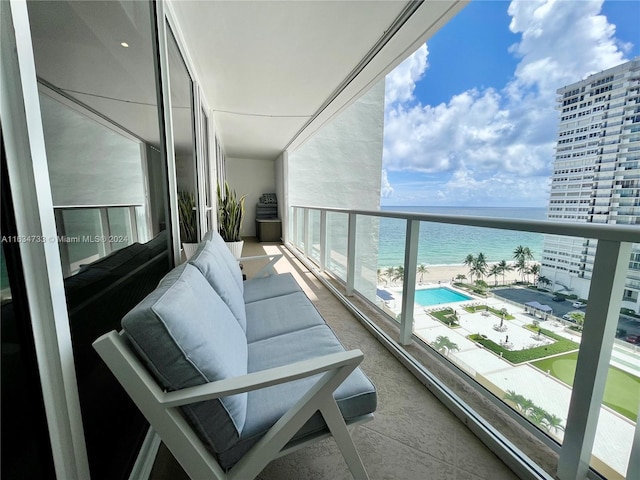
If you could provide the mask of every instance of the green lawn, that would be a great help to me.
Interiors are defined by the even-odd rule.
[[[640,378],[615,367],[610,366],[604,393],[603,404],[632,420],[637,421],[638,406],[640,402]],[[556,378],[572,387],[576,367],[578,352],[573,352],[567,354],[532,362],[533,365],[545,372],[548,371]]]

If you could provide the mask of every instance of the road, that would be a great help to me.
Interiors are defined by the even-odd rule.
[[[579,310],[584,311],[584,309],[577,309],[572,306],[573,300],[566,300],[562,302],[556,302],[552,300],[553,294],[546,293],[524,288],[501,288],[491,290],[494,295],[523,305],[528,302],[535,301],[550,306],[553,310],[553,315],[560,318],[565,314],[569,312]],[[640,335],[640,321],[627,316],[621,315],[619,318],[618,329],[625,330],[627,335]]]

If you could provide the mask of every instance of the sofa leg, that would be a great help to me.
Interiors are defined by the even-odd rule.
[[[320,410],[322,415],[338,446],[355,480],[368,480],[369,478],[364,466],[346,425],[338,406],[332,396],[330,401],[326,402]]]

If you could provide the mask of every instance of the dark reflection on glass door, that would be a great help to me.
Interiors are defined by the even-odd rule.
[[[13,210],[6,167],[3,142],[2,149],[1,193],[2,217],[2,242],[0,250],[0,292],[1,352],[0,423],[1,427],[0,454],[0,476],[3,480],[46,479],[54,478],[54,468],[45,414],[30,317],[26,302],[26,296]]]
[[[92,348],[92,342],[107,331],[119,330],[122,317],[151,291],[171,266],[166,214],[167,206],[166,162],[160,127],[154,59],[158,50],[154,45],[155,16],[152,2],[134,1],[40,1],[28,3],[37,74],[40,82],[40,100],[50,183],[60,251],[82,417],[92,480],[114,480],[128,478],[148,427],[146,421]]]

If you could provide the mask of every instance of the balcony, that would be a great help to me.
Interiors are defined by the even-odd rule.
[[[623,227],[482,218],[300,207],[294,207],[290,215],[289,233],[291,242],[289,247],[370,329],[411,371],[454,411],[474,412],[465,422],[488,444],[496,444],[491,432],[503,435],[517,448],[552,475],[569,479],[580,475],[574,469],[589,465],[609,478],[624,478],[630,458],[635,458],[631,449],[638,399],[633,401],[631,420],[605,404],[599,408],[601,397],[587,416],[581,416],[589,407],[582,403],[600,388],[610,366],[623,365],[629,354],[632,363],[638,366],[637,352],[625,342],[614,338],[631,244],[638,231]],[[594,262],[588,268],[592,288],[584,296],[589,302],[584,330],[577,336],[567,331],[558,315],[543,316],[540,312],[526,313],[521,303],[466,292],[473,297],[453,306],[462,307],[460,325],[444,325],[431,318],[435,308],[424,308],[415,301],[418,251],[425,248],[420,232],[420,222],[454,224],[460,228],[481,227],[558,235],[562,238],[580,237],[599,240]],[[509,345],[528,323],[546,322],[542,328],[557,331],[560,336],[566,335],[590,353],[577,356],[576,374],[572,389],[556,391],[558,380],[550,377],[548,369],[531,373],[528,364],[519,364],[517,360],[503,364],[503,355],[512,355]],[[371,247],[372,237],[368,228],[383,220],[402,222],[406,226],[404,262],[399,287],[387,289],[375,278],[376,265],[369,265],[367,248]],[[538,392],[553,392],[536,398],[535,404],[561,418],[560,428],[535,428],[530,420],[516,413],[502,401],[515,384],[526,391],[535,384]],[[505,308],[518,319],[508,324],[510,341],[503,338],[489,342],[482,348],[477,344],[484,339],[469,339],[477,329],[487,336],[492,333],[463,324],[468,320],[475,322],[483,316],[470,307],[474,304],[491,304],[496,312]],[[440,355],[431,348],[437,337],[449,335],[463,351]],[[464,407],[457,409],[451,399],[441,395],[441,388],[455,390]],[[380,295],[380,290],[392,291],[393,300],[385,301]],[[523,466],[502,450],[498,455],[516,462],[514,470]],[[597,425],[595,437],[580,426]],[[498,324],[501,320],[493,314],[485,316],[485,320]],[[582,461],[575,458],[576,449],[585,448]],[[613,437],[606,433],[607,425],[616,425]],[[470,239],[470,252],[482,249]],[[373,274],[374,293],[366,291]],[[536,437],[538,443],[532,449],[528,439]],[[596,381],[595,370],[602,368],[600,379]],[[541,453],[540,444],[554,453]],[[594,362],[594,351],[600,352],[600,359]],[[558,279],[557,288],[568,288]],[[490,362],[495,368],[488,368],[483,362]],[[551,303],[560,313],[562,306]]]
[[[379,404],[374,421],[353,430],[354,441],[371,478],[399,478],[408,479],[431,478],[447,478],[514,479],[519,478],[501,461],[457,418],[395,358],[319,280],[282,245],[258,243],[250,240],[245,242],[243,254],[247,256],[269,253],[283,253],[285,257],[276,264],[277,272],[291,272],[347,348],[359,348],[365,353],[365,359],[362,368],[376,385],[379,393]],[[258,478],[264,480],[317,478],[330,479],[352,479],[349,471],[332,439],[328,439],[272,462]],[[161,448],[149,480],[188,480],[187,476],[165,448]],[[249,277],[258,269],[258,264],[244,266]]]

